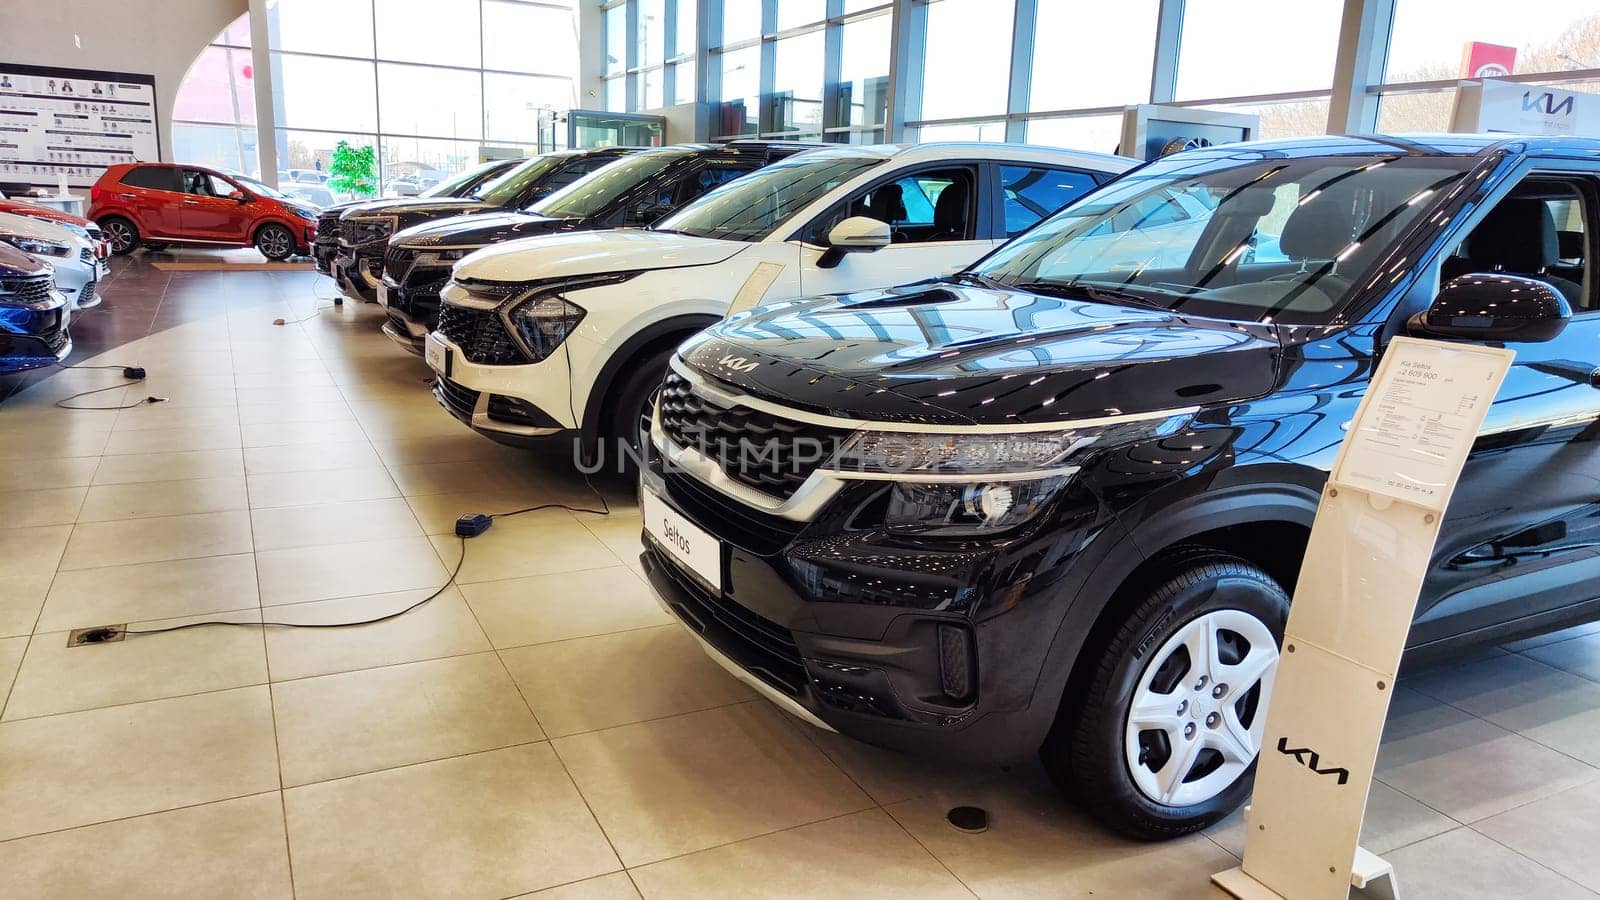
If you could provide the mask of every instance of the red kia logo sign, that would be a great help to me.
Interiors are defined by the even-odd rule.
[[[1506,76],[1513,72],[1517,51],[1515,47],[1506,46],[1482,42],[1470,42],[1464,45],[1460,77],[1472,79],[1489,78]]]

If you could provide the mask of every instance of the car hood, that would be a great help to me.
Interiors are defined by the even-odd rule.
[[[571,220],[549,218],[517,211],[457,216],[410,227],[395,234],[392,243],[411,248],[450,247],[480,247],[516,238],[547,234],[567,229],[574,225]]]
[[[87,228],[95,223],[88,219],[48,207],[13,199],[0,199],[0,213],[15,214],[59,224],[65,224],[83,228]]]
[[[0,276],[11,277],[28,277],[52,273],[52,267],[49,263],[35,258],[17,250],[8,244],[0,243]]]
[[[506,242],[476,252],[455,266],[455,277],[491,281],[520,282],[551,277],[710,265],[726,261],[749,244],[636,229],[563,232]]]
[[[767,306],[716,325],[679,348],[688,365],[756,395],[807,410],[849,418],[940,424],[1031,424],[1155,412],[1257,397],[1273,389],[1282,345],[1273,326],[1198,318],[1160,311],[943,282],[925,282],[905,287]]]
[[[429,198],[411,197],[367,202],[351,208],[344,213],[345,218],[394,217],[401,228],[420,223],[472,213],[494,210],[498,208],[477,198]]]
[[[57,224],[47,222],[27,216],[9,213],[0,213],[0,233],[39,240],[75,245],[81,240],[74,232]]]

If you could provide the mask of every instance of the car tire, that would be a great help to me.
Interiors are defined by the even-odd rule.
[[[97,223],[100,227],[103,235],[115,255],[126,255],[141,246],[137,228],[130,220],[119,216],[111,216],[102,219]]]
[[[274,262],[286,260],[294,254],[295,246],[294,237],[290,230],[281,224],[267,223],[256,231],[254,239],[254,247],[269,260]]]
[[[602,438],[612,445],[601,449],[598,458],[607,462],[607,467],[624,475],[634,474],[637,470],[637,460],[643,459],[648,439],[647,434],[656,395],[665,376],[673,350],[668,348],[628,365],[629,373],[615,389],[616,400]],[[621,452],[621,468],[613,467],[610,462],[622,448],[624,440],[633,453]]]
[[[1143,588],[1090,667],[1078,702],[1068,704],[1042,754],[1048,771],[1059,786],[1104,823],[1130,837],[1147,840],[1165,839],[1200,830],[1225,817],[1244,801],[1251,788],[1290,599],[1281,586],[1259,567],[1226,553],[1191,547],[1173,553],[1166,568]]]
[[[142,245],[147,252],[162,252],[168,249],[171,245],[164,243],[156,243],[144,242]]]

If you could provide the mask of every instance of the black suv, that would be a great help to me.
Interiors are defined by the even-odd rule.
[[[821,145],[788,141],[743,141],[723,145],[705,144],[679,145],[640,152],[628,159],[609,166],[522,211],[459,217],[414,227],[394,235],[388,246],[382,281],[389,319],[383,331],[411,351],[421,355],[423,338],[437,325],[443,288],[448,284],[453,263],[474,250],[510,239],[567,231],[650,225],[717,186],[783,158]]]
[[[1212,824],[1248,794],[1287,609],[1325,478],[1381,353],[1397,334],[1504,345],[1517,352],[1449,507],[1408,641],[1408,660],[1475,642],[1500,641],[1600,617],[1600,271],[1600,141],[1462,136],[1311,139],[1202,149],[1165,157],[1099,189],[957,276],[887,290],[776,305],[734,317],[683,344],[658,397],[651,438],[658,455],[642,474],[646,567],[656,591],[717,658],[795,715],[877,744],[991,760],[1041,752],[1048,769],[1105,822],[1139,838],[1168,837]]]
[[[434,186],[418,196],[422,198],[441,198],[470,197],[515,166],[522,164],[527,160],[516,158],[491,161],[463,172]],[[324,274],[334,275],[334,263],[339,251],[340,217],[346,210],[374,202],[370,200],[355,200],[322,208],[319,212],[317,238],[314,244],[313,253],[317,269]]]
[[[70,305],[64,296],[55,289],[50,265],[5,245],[0,245],[0,374],[52,365],[69,356],[72,346],[68,331]]]

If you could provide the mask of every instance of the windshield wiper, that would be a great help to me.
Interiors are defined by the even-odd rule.
[[[1163,311],[1171,311],[1170,307],[1141,294],[1119,288],[1096,285],[1076,280],[1063,282],[1047,281],[1028,281],[1013,283],[1011,287],[1022,290],[1054,296],[1081,297],[1096,302],[1118,305],[1129,305]]]
[[[971,283],[987,288],[1004,290],[1011,289],[1013,286],[999,280],[974,272],[963,271],[949,277],[954,281]]]

